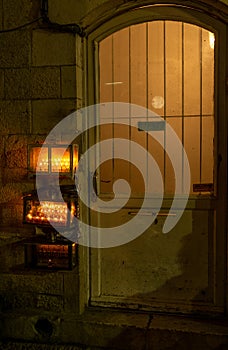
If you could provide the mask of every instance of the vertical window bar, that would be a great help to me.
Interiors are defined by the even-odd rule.
[[[200,184],[202,180],[202,156],[203,158],[202,149],[202,139],[203,141],[202,132],[202,126],[203,122],[202,117],[202,107],[203,109],[202,102],[203,97],[202,86],[202,63],[203,65],[202,58],[202,28],[200,28],[200,34],[199,32],[200,38],[200,74],[200,182],[199,180]]]
[[[182,21],[182,117],[181,115],[182,121],[182,142],[183,146],[182,155],[182,192],[183,194],[184,186],[184,175],[185,177],[184,170],[184,149],[184,115],[185,111],[184,106],[184,101],[185,97],[184,92],[184,82],[185,84],[184,70],[185,66],[184,65],[184,58],[185,60],[184,53],[184,24]]]
[[[148,87],[148,80],[149,62],[148,63],[149,55],[149,31],[148,22],[146,22],[146,101],[147,117],[147,121],[148,119],[149,99],[148,92],[149,88]],[[149,142],[148,133],[146,133],[146,140],[147,158],[147,165],[146,163],[147,169],[147,183],[150,175],[149,172],[148,161],[149,153],[148,155],[149,147]]]
[[[131,105],[130,105],[132,100],[131,91],[131,32],[131,25],[128,30],[129,42],[129,79],[129,83],[128,81],[129,87],[129,94],[128,98],[129,106],[129,127],[128,125],[129,131],[129,140],[131,141],[132,136],[131,129],[131,117],[132,119],[131,112]],[[129,175],[129,183],[130,185],[132,180],[131,163],[131,142],[129,142],[129,154],[130,162],[128,163]]]
[[[164,92],[163,90],[164,96],[164,119],[166,122],[166,21],[163,21],[163,61],[164,59],[163,65],[164,83],[164,88],[163,86]],[[164,132],[164,189],[166,189],[166,132]]]
[[[115,111],[114,110],[114,106],[112,109],[112,171],[112,183],[113,185],[114,177],[114,116]],[[112,35],[112,82],[114,82],[114,35]],[[114,91],[114,84],[112,84],[112,102],[116,101],[115,100]]]

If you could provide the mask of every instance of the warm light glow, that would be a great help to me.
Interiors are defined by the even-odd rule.
[[[75,173],[78,167],[79,157],[78,147],[79,146],[75,145],[73,147],[73,169],[74,173]]]
[[[63,155],[62,156],[63,150],[62,148],[52,148],[51,151],[51,171],[54,172],[70,172],[70,150],[68,149],[65,151]]]
[[[47,172],[48,170],[48,158],[44,159],[46,158],[42,159],[39,163],[38,167],[39,171],[43,172]]]
[[[37,246],[37,252],[39,256],[54,258],[64,256],[68,256],[68,246],[66,245],[46,245],[42,244]]]
[[[67,223],[67,216],[68,212],[67,205],[66,203],[50,202],[42,202],[42,205],[38,204],[39,205],[33,205],[29,211],[26,216],[26,221],[31,223],[42,224],[50,222],[58,223],[61,225],[66,225]]]
[[[32,171],[35,172],[36,170],[40,172],[48,172],[49,168],[48,159],[48,148],[46,147],[41,148],[41,146],[33,146],[35,147],[31,147],[29,152],[30,162],[29,166]]]
[[[215,37],[214,33],[210,32],[209,33],[209,41],[211,49],[214,49],[215,41]]]
[[[71,174],[76,172],[78,164],[78,146],[76,145],[67,146],[65,145],[54,146],[50,145],[44,146],[39,146],[35,145],[33,146],[29,146],[29,170],[35,173],[36,171],[39,173],[63,173],[67,174],[67,173]]]

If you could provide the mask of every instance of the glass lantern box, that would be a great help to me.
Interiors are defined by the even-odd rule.
[[[47,174],[47,175],[59,173],[60,177],[72,177],[77,170],[79,153],[78,150],[78,145],[74,144],[70,145],[66,145],[62,144],[58,145],[57,144],[51,145],[28,145],[28,174],[29,178],[33,178],[36,175],[42,174],[43,175]]]
[[[80,218],[78,196],[76,191],[73,185],[65,185],[59,187],[62,195],[63,200],[56,197],[55,194],[51,192],[50,188],[44,190],[43,198],[45,198],[45,190],[46,192],[46,200],[42,200],[42,205],[40,202],[36,190],[24,194],[23,199],[23,223],[29,224],[33,224],[39,227],[51,227],[52,223],[56,227],[63,227],[67,229],[72,228],[73,222],[74,217]]]
[[[42,234],[37,234],[33,236],[24,243],[25,263],[25,267],[32,268],[65,269],[72,269],[77,264],[77,244],[75,240],[79,237],[79,229],[74,219],[75,217],[80,218],[78,196],[74,185],[62,185],[60,188],[62,198],[58,200],[58,196],[52,188],[42,189],[42,195],[47,198],[40,203],[36,190],[24,194],[23,199],[23,223],[33,225],[37,227],[41,230]],[[62,232],[64,232],[72,238],[73,242],[64,237],[58,233],[58,229]]]
[[[32,239],[24,244],[25,266],[26,268],[45,269],[56,270],[54,269],[72,270],[77,264],[77,258],[78,254],[77,252],[78,248],[78,244],[68,241],[46,242],[45,240],[36,238],[36,240]]]

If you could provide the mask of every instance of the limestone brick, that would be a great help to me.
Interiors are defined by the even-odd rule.
[[[103,350],[105,349],[91,348],[85,348],[84,346],[70,345],[61,345],[56,344],[54,345],[50,344],[46,344],[26,343],[21,343],[6,342],[8,343],[3,342],[5,343],[0,343],[0,350]]]
[[[128,345],[127,349],[137,350],[142,348],[141,345],[144,344],[146,322],[148,319],[147,315],[129,315],[124,316],[118,313],[114,316],[112,312],[106,313],[103,309],[103,313],[96,313],[88,315],[84,315],[82,322],[78,322],[77,320],[71,320],[65,319],[61,327],[61,339],[65,342],[70,339],[76,343],[86,344],[87,346],[102,347],[109,349],[125,349],[121,346],[123,343]],[[127,323],[129,327],[126,327],[126,322],[132,322],[132,324]],[[78,332],[74,332],[76,328]]]
[[[20,183],[27,180],[28,178],[28,173],[27,168],[6,168],[6,167],[2,169],[2,182],[5,184],[14,182],[15,183]]]
[[[32,20],[31,17],[32,5],[32,1],[30,0],[22,0],[18,1],[12,0],[3,0],[4,25],[4,29],[14,28],[24,24]]]
[[[2,180],[4,184],[11,183],[22,183],[22,182],[27,180],[28,178],[28,170],[24,168],[4,168],[2,172]]]
[[[45,100],[33,101],[33,131],[38,134],[45,133],[49,133],[54,126],[65,117],[69,115],[75,108],[75,99],[63,99],[61,100]]]
[[[42,144],[46,136],[38,135],[40,136],[28,135],[13,135],[9,136],[5,136],[1,139],[0,144],[0,163],[2,167],[2,180],[3,184],[14,183],[23,183],[28,181],[28,152],[27,154],[28,145],[37,144]]]
[[[1,8],[0,15],[0,30],[4,29],[3,28],[3,10],[2,12],[3,6],[3,0],[0,0],[0,10]]]
[[[49,9],[50,17],[53,22],[69,24],[70,23],[78,23],[83,14],[84,6],[85,8],[85,3],[84,1],[76,0],[67,0],[67,7],[65,2],[61,0],[49,0]]]
[[[33,68],[31,72],[31,94],[33,98],[59,98],[60,96],[60,69],[58,68],[53,68],[50,67],[46,68]]]
[[[64,281],[64,311],[67,312],[73,312],[75,313],[79,311],[79,279],[78,270],[76,267],[74,270],[69,272],[65,272],[63,275]]]
[[[58,329],[60,320],[58,316],[52,315],[50,309],[50,313],[43,311],[41,316],[39,313],[42,312],[34,309],[29,312],[22,314],[18,312],[17,316],[13,317],[9,313],[5,313],[4,318],[2,323],[1,332],[5,338],[18,339],[23,339],[24,342],[33,340],[36,344],[38,339],[44,342],[44,339],[49,343],[50,339],[46,339],[44,335],[43,339],[36,331],[35,326],[39,319],[43,319],[44,318],[53,325],[53,334],[51,339],[52,342],[56,343],[56,329]],[[34,347],[29,345],[28,349],[37,349]],[[41,349],[39,344],[37,348],[38,349]],[[23,350],[27,347],[22,347]],[[48,316],[44,316],[48,313]]]
[[[62,93],[62,97],[65,98],[75,98],[76,96],[76,70],[75,66],[65,66],[61,68],[61,75]]]
[[[22,69],[7,69],[5,72],[5,95],[7,99],[28,99],[30,95],[30,73],[29,69],[24,68]]]
[[[0,199],[0,204],[6,203],[13,202],[17,203],[22,204],[21,200],[22,192],[26,192],[29,188],[29,185],[25,183],[24,184],[12,183],[8,183],[1,188]]]
[[[3,99],[5,95],[4,86],[4,70],[0,70],[0,99]]]
[[[9,239],[2,239],[2,237],[1,236],[0,243],[1,248],[0,251],[0,271],[3,272],[7,272],[17,265],[20,265],[24,263],[24,253],[23,246],[20,242],[18,238],[16,242],[10,236]],[[1,282],[1,278],[0,276],[0,280]]]
[[[16,200],[14,204],[10,204],[8,205],[7,203],[0,207],[1,209],[1,225],[4,226],[8,226],[10,227],[15,226],[19,227],[22,226],[23,209],[22,205],[23,204],[19,202],[19,205],[15,203],[18,203]]]
[[[42,271],[31,270],[27,271],[23,271],[13,274],[5,274],[1,275],[0,280],[1,278],[0,289],[1,291],[8,290],[8,291],[12,290],[16,290],[19,292],[25,292],[46,294],[50,294],[55,295],[62,294],[63,290],[63,277],[61,272],[55,272],[55,273],[47,271]]]
[[[36,307],[39,309],[46,310],[52,310],[52,312],[62,312],[63,310],[63,297],[61,296],[57,296],[41,294],[38,294],[37,299]]]
[[[31,48],[31,44],[30,35],[29,31],[25,30],[21,30],[19,31],[10,32],[1,34],[0,40],[1,44],[0,57],[0,68],[25,67],[29,66],[30,62],[31,54],[30,56]]]
[[[18,99],[41,98],[56,98],[60,97],[60,68],[46,67],[44,68],[34,68],[30,71],[29,69],[10,69],[6,70],[5,75],[5,93],[7,99]],[[1,74],[0,77],[1,80]]]
[[[33,66],[44,66],[71,65],[75,64],[75,40],[74,35],[66,33],[53,33],[46,31],[37,30],[33,32],[33,37],[32,42],[33,46],[32,55],[32,62]]]
[[[86,5],[87,12],[89,12],[93,10],[93,9],[98,7],[107,1],[103,0],[87,0],[85,1]]]
[[[7,142],[6,143],[5,148],[6,166],[9,168],[27,168],[27,137],[25,136],[12,135],[7,138]]]
[[[5,150],[5,139],[6,139],[5,137],[1,137],[0,140],[0,167],[5,167],[5,156],[4,152]]]
[[[29,101],[13,101],[7,100],[5,101],[0,101],[0,120],[1,128],[0,132],[2,135],[7,134],[27,134],[30,130],[30,125],[31,109]]]

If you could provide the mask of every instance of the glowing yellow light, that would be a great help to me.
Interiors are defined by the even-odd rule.
[[[210,48],[213,49],[214,49],[215,43],[215,37],[214,33],[210,32],[209,33],[209,40]]]

